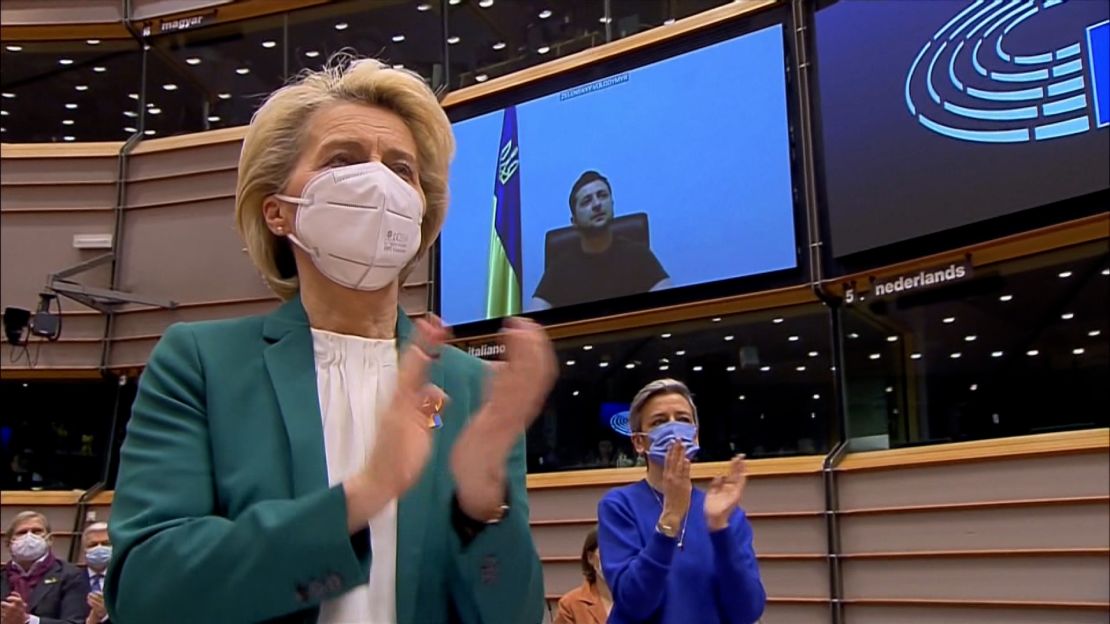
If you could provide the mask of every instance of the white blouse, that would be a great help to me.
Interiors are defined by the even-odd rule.
[[[339,484],[363,467],[375,439],[378,412],[387,409],[397,382],[397,350],[395,340],[370,339],[312,329],[320,407],[322,419],[329,486]],[[318,624],[396,624],[396,578],[397,504],[395,500],[369,521],[372,558],[368,584],[359,586],[338,597],[325,601],[321,606]]]

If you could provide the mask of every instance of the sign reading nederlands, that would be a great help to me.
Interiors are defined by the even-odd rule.
[[[894,296],[960,281],[969,278],[972,273],[972,267],[968,261],[950,263],[945,266],[922,270],[897,276],[880,279],[872,279],[872,295],[876,297]]]

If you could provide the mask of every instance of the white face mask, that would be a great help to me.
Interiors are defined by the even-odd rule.
[[[11,550],[14,557],[21,561],[34,561],[46,554],[48,547],[47,540],[43,537],[33,533],[27,533],[14,539],[11,543]]]
[[[420,247],[423,201],[416,190],[380,162],[368,162],[326,170],[309,179],[300,198],[277,194],[278,199],[299,205],[295,220],[296,235],[290,234],[289,239],[309,255],[317,269],[328,278],[348,288],[367,291],[379,290],[389,285],[415,256]]]

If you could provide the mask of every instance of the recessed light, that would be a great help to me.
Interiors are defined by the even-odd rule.
[[[996,351],[992,351],[991,356],[993,358],[998,358],[1003,356],[1004,352],[1000,350]]]
[[[3,92],[1,97],[8,99],[12,99],[17,97],[15,93],[7,92]]]
[[[886,338],[887,342],[892,342],[890,343],[897,342],[899,338],[899,337],[895,335],[891,335]]]
[[[422,12],[423,12],[427,11],[431,9],[431,5],[427,3],[422,3],[417,5],[416,10]]]
[[[89,89],[88,85],[82,85],[75,85],[75,91],[82,92],[86,91]]]
[[[763,372],[768,372],[771,370],[771,366],[767,365],[765,365],[760,367],[760,371]]]
[[[1101,271],[1101,275],[1104,276],[1110,276],[1110,268],[1106,268]]]
[[[978,387],[978,385],[974,383],[969,386],[969,390],[972,391],[977,391]]]
[[[1031,349],[1026,352],[1026,355],[1032,357],[1039,355],[1039,351],[1035,349]]]
[[[870,360],[877,360],[881,358],[881,354],[879,353],[872,353],[868,356]]]
[[[587,351],[589,351],[593,349],[593,346],[589,344],[585,344],[587,345],[583,345],[582,350]]]
[[[663,25],[666,26],[674,24],[676,20],[673,18],[667,18],[669,19],[664,20]]]
[[[818,351],[808,351],[807,356],[812,358],[814,357],[818,357],[819,353]]]
[[[130,133],[134,133],[137,131],[136,128],[128,126],[123,128],[124,131]]]
[[[66,103],[65,106],[66,109],[73,110],[78,108],[78,105],[75,103]]]
[[[820,398],[820,394],[813,394],[812,397],[815,400],[819,400]]]
[[[802,365],[798,365],[795,370],[798,372],[803,372],[806,370],[806,366]]]
[[[672,335],[672,334],[668,332],[669,333],[664,333],[659,336],[663,339],[669,339]]]
[[[1062,314],[1061,315],[1061,319],[1064,320],[1071,320],[1075,317],[1074,313],[1064,313]]]
[[[211,123],[219,122],[221,119],[221,117],[217,115],[210,115],[207,117],[207,121]]]
[[[188,57],[185,61],[188,65],[192,66],[199,65],[202,61],[202,59],[198,57]]]
[[[572,396],[576,396],[575,397],[579,396],[580,392],[581,391],[575,390],[572,392]]]
[[[953,359],[958,359],[963,356],[961,352],[954,352],[950,354],[950,358]]]
[[[242,68],[238,68],[234,71],[239,75],[246,75],[250,73],[250,69],[246,67],[240,67]]]
[[[405,68],[404,64],[399,63],[397,64],[392,65],[392,68],[395,69],[400,70]]]
[[[631,362],[630,362],[625,365],[626,370],[627,369],[633,369],[636,367],[635,363]]]
[[[742,401],[746,400],[746,396],[742,394],[738,396],[738,400]]]
[[[916,353],[911,353],[910,358],[913,360],[918,360],[922,358],[923,357],[921,353],[915,352]]]
[[[537,16],[541,19],[546,19],[550,17],[551,17],[552,13],[553,12],[547,9],[543,9]]]
[[[711,320],[711,322],[716,323],[721,322],[721,317],[713,317]]]
[[[23,50],[23,47],[18,45],[9,45],[5,46],[6,50],[12,52],[19,52]]]
[[[164,90],[169,91],[174,91],[178,89],[178,85],[171,83],[167,83],[162,86]]]
[[[75,137],[70,135],[67,135],[63,137],[64,141],[71,142],[71,141],[75,141]]]
[[[460,4],[461,0],[449,0],[449,5],[454,6]]]
[[[566,360],[565,364],[568,366],[572,366],[576,364],[576,361],[572,359],[568,360]]]
[[[792,335],[788,337],[788,341],[791,342],[796,342],[800,340],[800,337],[796,335]]]
[[[1085,353],[1085,349],[1081,347],[1073,349],[1072,353],[1075,355],[1081,355]]]
[[[851,339],[857,339],[860,337],[858,333],[854,332],[852,332],[847,335]]]
[[[459,36],[450,36],[447,40],[448,44],[453,45],[457,44],[461,40]]]
[[[734,365],[730,365],[726,367],[726,371],[728,372],[732,372],[736,371],[737,367]]]
[[[139,100],[139,94],[135,93],[129,93],[128,96],[131,99],[135,100]]]
[[[506,43],[502,41],[498,41],[492,45],[492,49],[495,50],[501,50],[505,48],[507,44]]]
[[[700,365],[696,365],[692,367],[692,370],[695,372],[701,372],[703,369],[704,368]]]
[[[4,110],[0,109],[0,116],[8,116],[9,114],[10,113],[6,110]]]
[[[338,22],[340,23],[336,23],[334,27],[336,31],[341,31],[346,30],[349,26],[349,24],[345,22]]]
[[[223,93],[219,93],[217,97],[222,100],[226,100],[232,98],[231,94],[226,92],[221,92]]]
[[[684,350],[677,350],[675,353],[676,356],[684,356],[686,353],[686,351]]]
[[[550,47],[545,45],[546,46],[542,46],[537,49],[538,54],[542,54],[540,55],[546,54],[550,51]]]
[[[62,125],[69,126],[71,126],[75,124],[74,120],[70,119],[66,119],[61,121]]]
[[[953,317],[947,317],[941,320],[945,324],[951,324],[955,322],[957,318]]]
[[[964,337],[965,342],[973,342],[977,340],[977,336],[975,335],[968,335]]]
[[[60,65],[67,66],[71,65],[74,63],[73,59],[65,58],[61,58],[58,62]]]
[[[885,392],[888,393],[893,393],[894,389],[893,386],[888,386],[885,388]]]
[[[102,73],[106,72],[106,67],[102,66],[94,66],[92,69],[93,72],[98,73]]]
[[[261,46],[266,49],[271,49],[276,47],[277,43],[276,42],[271,40],[261,42]]]
[[[102,42],[98,39],[87,39],[86,43],[91,46],[99,45]]]
[[[306,57],[311,58],[315,58],[319,56],[320,56],[320,52],[315,50],[308,50],[304,53]]]
[[[1058,278],[1065,279],[1070,277],[1073,275],[1072,271],[1063,271],[1058,274]]]
[[[483,73],[484,74],[479,74],[475,76],[475,80],[478,82],[483,82],[487,80],[488,80],[488,75]]]
[[[1013,295],[1009,294],[1004,294],[999,297],[1000,302],[1008,302],[1012,300],[1013,299]]]
[[[780,324],[784,322],[784,319],[781,317],[777,317],[772,319],[772,323],[776,324]]]
[[[494,5],[494,0],[479,0],[478,5],[482,8],[488,8]]]
[[[161,113],[162,109],[158,107],[150,107],[152,108],[148,108],[148,113],[152,115],[157,115]]]
[[[598,21],[601,23],[606,24],[607,24],[612,22],[612,18],[605,16],[601,16]]]
[[[727,335],[724,337],[724,341],[729,342],[733,341],[736,338],[732,335]]]
[[[599,363],[599,367],[601,368],[605,368],[609,366],[609,364],[607,361],[603,361]]]
[[[669,365],[665,364],[663,364],[658,367],[658,370],[663,371],[669,370]]]
[[[395,43],[399,43],[405,41],[406,38],[404,34],[397,34],[393,36],[392,36],[391,40]]]
[[[1088,332],[1088,336],[1092,337],[1096,337],[1100,335],[1101,334],[1101,330],[1096,329]]]

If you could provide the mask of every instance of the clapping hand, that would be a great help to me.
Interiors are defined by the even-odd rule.
[[[0,602],[0,624],[25,624],[28,618],[26,610],[26,605],[21,597],[18,593],[12,592],[7,598]]]
[[[726,474],[714,478],[706,493],[704,511],[708,527],[711,532],[721,530],[727,527],[732,512],[737,509],[743,493],[747,478],[743,456],[736,456],[730,463]]]

